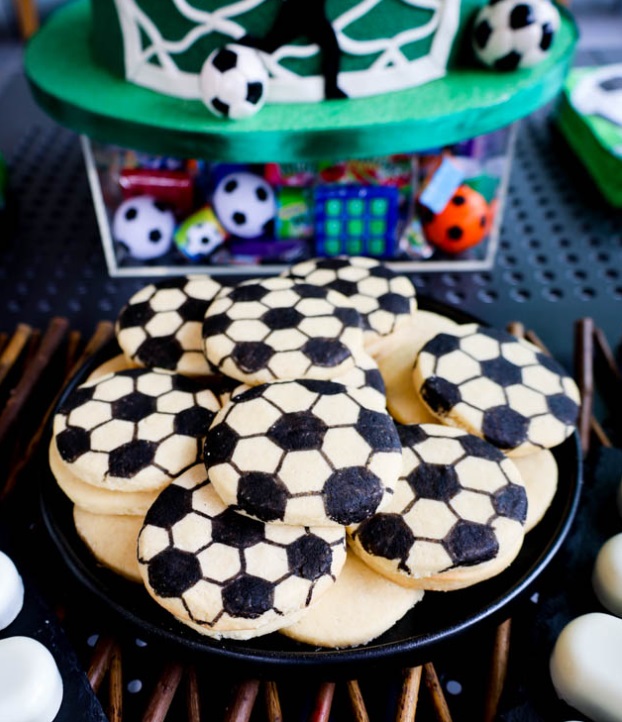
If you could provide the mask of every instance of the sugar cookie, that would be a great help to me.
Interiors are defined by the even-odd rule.
[[[12,559],[6,554],[0,550],[0,631],[5,629],[12,623],[22,610],[24,598],[24,587],[22,578],[17,569]]]
[[[363,317],[367,340],[372,341],[379,336],[386,336],[394,332],[417,308],[416,289],[407,276],[397,273],[380,261],[367,257],[345,256],[326,258],[315,258],[295,264],[281,275],[300,279],[312,284],[333,289],[346,296]]]
[[[489,441],[512,456],[530,453],[541,448],[551,448],[561,443],[574,431],[579,409],[579,392],[575,382],[556,361],[525,340],[517,338],[504,331],[473,324],[466,324],[437,335],[425,344],[418,355],[413,374],[416,389],[430,410],[446,423],[458,426]]]
[[[110,373],[115,373],[120,371],[138,367],[139,366],[132,361],[122,353],[112,357],[95,368],[87,377],[86,382],[92,382]]]
[[[388,501],[401,468],[401,446],[395,424],[380,404],[363,389],[355,389],[333,382],[308,379],[273,383],[255,387],[235,397],[216,417],[207,435],[205,445],[205,461],[210,480],[225,503],[244,513],[264,521],[306,525],[349,525],[367,518]]]
[[[246,639],[268,633],[296,620],[303,611],[333,584],[345,561],[345,530],[337,527],[300,527],[281,524],[266,524],[239,514],[226,506],[207,479],[204,465],[195,465],[162,492],[147,514],[138,542],[138,559],[146,588],[155,600],[182,622],[208,636]]]
[[[73,512],[74,522],[77,533],[99,563],[131,581],[142,582],[142,577],[139,570],[136,552],[138,534],[143,524],[144,516],[101,514],[94,514],[74,505]]]
[[[511,458],[521,476],[524,483],[528,502],[525,526],[525,532],[530,531],[540,522],[552,502],[558,487],[558,467],[554,456],[550,450],[543,449],[525,456]]]
[[[349,305],[348,300],[336,291],[286,278],[273,277],[262,280],[251,280],[222,291],[207,309],[203,326],[204,350],[211,367],[228,376],[250,384],[256,384],[284,379],[307,378],[327,379],[337,376],[354,366],[354,355],[361,352],[363,347],[362,319],[359,313]]]
[[[292,625],[279,630],[283,635],[302,642],[322,647],[341,648],[368,643],[389,629],[422,599],[424,594],[422,590],[407,588],[396,584],[373,570],[352,553],[348,553],[345,564],[334,585]]]
[[[153,369],[131,369],[111,374],[76,388],[62,402],[53,420],[54,438],[62,460],[79,479],[106,489],[134,491],[151,491],[163,488],[177,475],[201,459],[203,438],[220,405],[216,396],[197,381],[181,375]]]
[[[51,471],[59,487],[74,504],[94,514],[144,515],[158,495],[159,490],[147,491],[135,491],[107,489],[95,486],[78,478],[61,459],[55,442],[52,438],[49,448],[48,459]]]
[[[600,601],[606,609],[617,616],[622,617],[622,532],[608,539],[600,549],[597,555],[593,571],[592,580],[595,593]]]
[[[622,635],[622,619],[608,614],[593,612],[575,618],[563,628],[555,643],[550,660],[550,674],[557,695],[568,704],[595,722],[622,722]]]
[[[357,389],[367,389],[370,394],[377,397],[377,401],[383,408],[386,407],[386,391],[384,381],[377,364],[373,358],[364,352],[355,356],[355,366],[332,380]]]
[[[450,330],[458,324],[445,316],[419,308],[414,315],[383,343],[375,348],[374,357],[385,385],[388,411],[394,419],[403,424],[422,423],[438,423],[437,419],[422,401],[414,386],[413,369],[417,355],[424,344],[439,332]]]
[[[511,563],[522,546],[527,503],[523,482],[514,464],[494,446],[460,429],[438,425],[397,426],[403,449],[403,465],[393,498],[384,510],[349,530],[352,549],[375,570],[400,584],[423,589],[447,590],[465,587],[497,574]]]
[[[14,636],[0,640],[0,719],[9,722],[52,722],[60,710],[63,698],[63,681],[55,659],[47,647],[34,638],[23,636]]]
[[[193,376],[209,375],[211,371],[203,353],[202,324],[206,309],[223,286],[205,274],[162,279],[144,287],[131,297],[119,313],[115,326],[116,338],[124,354],[138,366],[165,369]]]

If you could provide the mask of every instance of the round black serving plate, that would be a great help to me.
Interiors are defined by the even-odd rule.
[[[48,468],[42,474],[40,499],[43,518],[47,529],[69,569],[82,584],[144,636],[172,645],[182,652],[214,661],[263,676],[281,674],[300,669],[328,676],[353,675],[380,665],[417,665],[429,661],[434,654],[458,636],[488,622],[493,622],[509,615],[512,604],[522,598],[555,555],[568,533],[577,509],[582,481],[582,456],[577,433],[553,450],[558,465],[560,483],[553,501],[541,522],[527,535],[517,558],[505,571],[493,578],[463,590],[447,592],[426,592],[424,599],[383,635],[367,644],[344,649],[326,649],[295,642],[276,632],[244,642],[210,639],[185,626],[156,604],[140,584],[130,582],[98,564],[76,533],[72,516],[72,504],[57,485]],[[120,351],[115,342],[111,342],[85,364],[67,386],[58,404],[99,365]],[[419,307],[446,315],[459,322],[480,322],[463,311],[421,297]]]

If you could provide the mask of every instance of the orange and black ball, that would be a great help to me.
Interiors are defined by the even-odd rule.
[[[492,214],[488,203],[482,195],[468,185],[464,184],[457,189],[444,209],[438,213],[434,213],[423,205],[418,204],[418,212],[424,234],[429,243],[450,254],[460,253],[476,245],[483,240],[490,230],[492,219]]]

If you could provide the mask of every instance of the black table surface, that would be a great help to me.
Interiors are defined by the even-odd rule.
[[[533,330],[570,371],[573,366],[573,341],[576,319],[590,316],[616,349],[622,335],[622,213],[607,206],[553,125],[550,105],[520,123],[495,268],[482,272],[423,273],[412,276],[419,291],[439,301],[460,307],[500,328],[514,320]],[[7,159],[15,223],[0,245],[0,332],[11,333],[20,321],[44,329],[52,316],[64,316],[87,337],[100,319],[114,319],[123,302],[148,281],[144,278],[111,278],[107,273],[78,137],[71,131],[58,126],[35,106],[18,63],[14,72],[0,78],[0,150]],[[498,719],[560,722],[578,717],[556,699],[548,674],[548,657],[557,632],[575,613],[600,610],[590,590],[589,577],[593,555],[604,538],[622,527],[622,522],[611,513],[611,494],[615,493],[615,474],[596,479],[592,462],[586,468],[586,491],[570,536],[554,561],[513,615],[513,639],[509,676]],[[434,660],[456,721],[479,719],[490,654],[491,630],[486,630],[484,638],[469,633]],[[125,657],[125,679],[130,692],[124,719],[138,720],[146,702],[154,657],[160,659],[166,650],[146,654],[127,629],[133,651]],[[394,719],[395,709],[387,700],[394,699],[400,684],[393,674],[376,673],[363,689],[372,720]],[[80,659],[87,659],[90,635],[98,633],[98,622],[88,613],[85,621],[68,625],[68,635]],[[622,61],[622,51],[577,57],[581,64]],[[351,719],[346,703],[337,696],[332,719]],[[224,694],[211,683],[217,671],[204,669],[215,700]],[[311,702],[300,692],[296,702],[307,705],[301,716],[308,714]],[[419,720],[434,719],[423,700]],[[79,719],[66,707],[57,720]],[[2,517],[0,525],[17,523]],[[183,719],[172,712],[167,719]],[[77,599],[84,593],[76,587]]]

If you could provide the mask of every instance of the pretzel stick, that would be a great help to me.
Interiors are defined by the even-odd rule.
[[[488,688],[485,705],[484,722],[494,722],[505,683],[509,658],[511,625],[511,619],[508,619],[499,625],[496,630],[488,684]]]
[[[1,443],[30,396],[36,383],[40,378],[43,372],[48,366],[66,334],[69,323],[67,318],[55,317],[50,322],[37,351],[30,362],[28,363],[20,380],[11,394],[0,417],[0,443]]]
[[[335,682],[323,682],[320,686],[317,693],[314,707],[309,722],[328,722],[330,715],[335,688]]]
[[[348,680],[346,684],[352,709],[356,722],[369,722],[369,718],[366,709],[359,684],[356,680]]]
[[[4,351],[6,347],[6,345],[8,341],[8,334],[5,332],[0,332],[0,356]]]
[[[525,338],[525,330],[524,326],[522,322],[516,321],[512,321],[507,324],[506,328],[509,333],[519,338]]]
[[[618,366],[613,353],[609,345],[605,335],[601,328],[597,327],[594,327],[593,334],[596,349],[602,356],[613,376],[622,384],[622,373]]]
[[[277,687],[275,681],[267,681],[265,684],[265,695],[267,715],[268,722],[283,722],[282,714],[279,696]]]
[[[593,415],[591,418],[591,427],[594,433],[598,439],[602,446],[609,448],[614,447],[612,442],[596,418]]]
[[[419,691],[422,672],[422,667],[418,666],[405,670],[404,678],[398,703],[396,722],[413,722],[417,711]]]
[[[122,722],[123,710],[123,689],[122,662],[121,651],[119,645],[114,643],[110,666],[109,683],[109,711],[108,709],[109,722]]]
[[[100,636],[96,644],[93,656],[90,663],[87,673],[87,677],[94,692],[97,693],[111,662],[115,644],[114,639],[108,636]]]
[[[79,358],[73,361],[72,367],[66,375],[63,383],[45,413],[38,428],[32,436],[22,456],[12,467],[7,477],[5,488],[0,495],[0,500],[14,487],[20,475],[32,457],[47,427],[49,419],[53,412],[64,389],[65,385],[81,366],[112,338],[114,331],[112,323],[108,321],[102,321],[97,325],[96,329]]]
[[[32,327],[22,323],[17,325],[16,329],[3,351],[0,357],[0,385],[3,383],[12,368],[21,354],[32,333]]]
[[[583,453],[588,454],[590,443],[590,434],[593,398],[593,342],[594,326],[592,318],[582,318],[575,323],[575,374],[581,397],[581,404],[579,412],[578,427]]]
[[[201,718],[200,701],[200,697],[196,669],[195,665],[190,665],[185,669],[186,679],[186,705],[188,722],[200,722]]]
[[[434,667],[432,663],[426,663],[423,667],[425,685],[431,697],[436,716],[439,722],[452,722],[452,720],[448,706],[437,675]]]
[[[168,663],[164,668],[150,699],[146,710],[142,718],[142,722],[164,722],[171,704],[176,692],[183,674],[183,668],[181,664],[173,661]]]
[[[67,348],[64,375],[64,379],[67,379],[71,371],[75,365],[78,357],[78,353],[82,337],[80,331],[74,330],[69,332],[67,343]]]
[[[238,685],[235,696],[231,705],[226,711],[224,722],[249,722],[259,689],[259,681],[253,679],[244,681]]]

